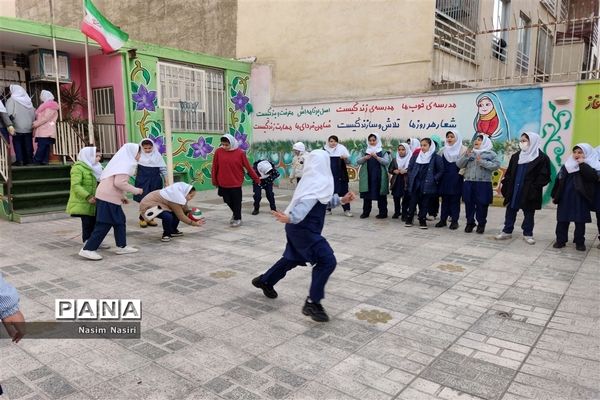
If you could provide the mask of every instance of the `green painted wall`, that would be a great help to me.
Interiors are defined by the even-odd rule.
[[[571,141],[572,145],[583,142],[591,144],[593,147],[600,145],[600,81],[585,83],[578,83],[576,90],[576,97],[574,115],[574,130]]]

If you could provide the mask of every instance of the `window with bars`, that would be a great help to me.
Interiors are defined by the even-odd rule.
[[[471,61],[475,61],[475,52],[476,48],[475,33],[478,29],[479,7],[479,0],[436,0],[435,27],[435,38],[434,47],[451,54],[457,57]]]
[[[535,78],[537,82],[543,82],[548,81],[552,70],[553,47],[554,43],[552,34],[546,25],[544,25],[542,21],[539,21],[540,28],[538,30],[537,42],[536,65]]]
[[[521,13],[519,18],[518,35],[518,42],[516,58],[516,65],[517,71],[523,74],[527,74],[529,67],[530,52],[531,40],[530,36],[531,28],[531,21],[525,14]]]
[[[508,27],[510,15],[510,0],[494,0],[493,21],[494,34],[492,40],[492,56],[503,62],[505,62],[507,58],[508,36]]]
[[[182,132],[196,132],[221,133],[225,131],[225,94],[224,71],[202,67],[167,63],[161,61],[159,70],[161,75],[159,79],[161,83],[160,93],[172,98],[186,99],[175,101],[172,105],[175,109],[169,109],[171,120],[172,130]]]

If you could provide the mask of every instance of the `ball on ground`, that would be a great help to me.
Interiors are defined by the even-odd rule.
[[[188,218],[189,218],[193,221],[198,221],[202,219],[204,219],[204,217],[200,209],[193,207],[188,214]]]

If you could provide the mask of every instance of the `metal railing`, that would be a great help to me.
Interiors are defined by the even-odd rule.
[[[57,122],[57,137],[54,151],[57,155],[76,161],[77,156],[81,148],[87,146],[89,142],[88,127],[87,123],[76,123],[68,121]],[[103,156],[112,157],[126,141],[125,124],[118,124],[94,123],[94,137],[96,147],[102,152]]]
[[[56,142],[53,150],[55,154],[63,157],[63,163],[68,157],[73,161],[77,161],[77,156],[81,148],[86,146],[84,126],[86,124],[80,123],[74,123],[67,121],[57,122],[57,129]]]
[[[8,141],[0,134],[0,174],[6,183],[6,191],[5,196],[9,199],[8,203],[9,207],[9,213],[12,213],[12,198],[11,194],[12,188],[12,176],[11,163],[12,163],[10,146]]]

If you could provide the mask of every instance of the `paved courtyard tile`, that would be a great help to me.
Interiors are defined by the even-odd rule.
[[[497,400],[547,399],[600,399],[600,252],[594,226],[589,225],[587,252],[578,252],[570,244],[560,251],[552,248],[556,210],[549,208],[536,213],[535,246],[527,245],[516,232],[511,240],[497,241],[492,237],[500,230],[505,209],[491,207],[486,234],[466,233],[445,228],[406,228],[401,221],[349,218],[336,209],[327,219],[323,233],[334,249],[338,264],[327,286],[323,304],[332,320],[320,325],[301,314],[311,278],[311,269],[298,267],[277,285],[278,299],[268,299],[249,282],[279,258],[285,246],[284,228],[271,217],[265,203],[257,216],[252,216],[250,191],[245,189],[242,226],[234,230],[228,226],[230,213],[213,192],[199,194],[194,201],[208,219],[203,228],[182,227],[184,236],[163,244],[160,227],[141,229],[136,223],[136,206],[126,206],[128,243],[140,249],[137,254],[120,256],[102,249],[103,261],[91,262],[76,256],[81,246],[79,220],[74,218],[27,224],[0,223],[0,273],[20,291],[21,308],[28,321],[53,321],[55,299],[142,299],[142,336],[138,339],[26,339],[17,345],[0,339],[0,380],[7,400],[60,399],[320,399],[474,399]],[[291,191],[278,190],[276,199],[280,207],[289,202]],[[113,245],[112,233],[106,242]]]

